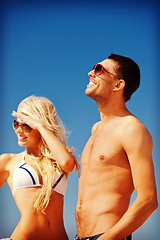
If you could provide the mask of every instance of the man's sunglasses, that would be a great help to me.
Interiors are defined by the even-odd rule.
[[[94,72],[96,76],[100,76],[102,73],[104,71],[114,76],[119,79],[118,76],[117,76],[110,72],[106,70],[103,66],[104,65],[99,64],[95,64],[93,68]]]
[[[30,132],[32,129],[30,126],[23,122],[19,122],[16,120],[14,120],[13,123],[14,130],[16,130],[20,127],[18,126],[21,126],[21,129],[24,131]]]

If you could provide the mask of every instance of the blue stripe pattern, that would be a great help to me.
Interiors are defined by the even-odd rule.
[[[24,169],[23,170],[27,171],[31,178],[34,186],[35,185],[36,185],[35,179],[34,178],[31,173],[30,173],[28,169],[24,168],[23,166],[27,164],[25,163],[23,164],[18,168]]]

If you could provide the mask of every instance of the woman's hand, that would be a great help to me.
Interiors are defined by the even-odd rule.
[[[33,129],[38,130],[42,125],[43,124],[39,121],[28,115],[27,115],[13,111],[12,116],[15,117],[19,118],[20,120],[28,125]]]

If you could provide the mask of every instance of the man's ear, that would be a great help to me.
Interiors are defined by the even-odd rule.
[[[117,81],[113,89],[113,91],[117,91],[124,88],[125,86],[125,81],[122,79],[121,79]]]

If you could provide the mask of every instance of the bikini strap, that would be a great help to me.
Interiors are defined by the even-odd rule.
[[[55,183],[54,182],[53,188],[55,188],[59,182],[60,182],[64,175],[64,173],[60,175],[60,176]]]

